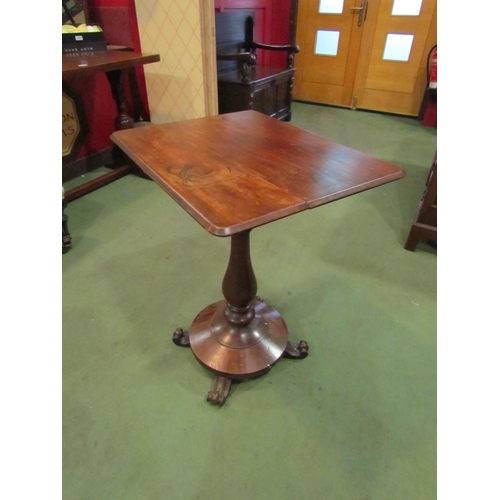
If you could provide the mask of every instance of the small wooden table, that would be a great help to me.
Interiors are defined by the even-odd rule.
[[[264,374],[282,357],[303,358],[308,354],[308,342],[290,343],[286,323],[278,312],[256,296],[257,284],[250,257],[250,231],[259,226],[366,190],[401,178],[405,175],[402,169],[390,164],[254,111],[234,113],[113,133],[112,140],[146,173],[212,235],[231,237],[231,248],[228,267],[222,282],[222,291],[225,299],[208,306],[197,315],[188,333],[179,328],[174,333],[174,342],[181,346],[189,346],[199,362],[215,374],[214,382],[207,398],[209,402],[222,405],[227,398],[232,381],[255,377]]]
[[[134,120],[128,115],[125,101],[124,80],[126,71],[137,66],[160,61],[159,54],[147,54],[129,51],[113,50],[105,50],[86,53],[62,54],[62,80],[66,81],[80,77],[93,75],[99,73],[105,73],[109,81],[113,98],[117,104],[118,114],[115,120],[115,129],[120,130],[134,127]],[[67,191],[65,197],[68,202],[74,200],[127,174],[132,171],[132,165],[124,165],[118,167],[94,180]]]

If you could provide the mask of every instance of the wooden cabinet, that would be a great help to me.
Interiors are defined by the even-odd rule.
[[[219,113],[222,114],[251,109],[255,110],[284,121],[289,121],[291,117],[291,93],[295,68],[287,69],[255,66],[251,70],[251,76],[248,82],[242,82],[240,71],[234,71],[218,76],[218,85]]]
[[[291,117],[291,105],[293,82],[295,70],[293,66],[293,56],[299,51],[298,47],[292,44],[279,46],[260,43],[254,40],[254,20],[253,15],[243,11],[219,12],[215,15],[216,30],[217,73],[219,113],[223,114],[252,109],[281,120],[289,121]],[[281,66],[261,64],[259,52],[281,53],[287,56],[286,66]]]

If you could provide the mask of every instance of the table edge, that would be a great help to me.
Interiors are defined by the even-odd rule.
[[[137,52],[126,52],[127,54],[136,55],[137,57],[105,63],[101,66],[80,67],[72,68],[66,70],[62,69],[62,81],[84,76],[90,76],[99,73],[125,69],[147,64],[158,62],[160,62],[160,58],[159,54],[149,54]],[[102,67],[106,65],[106,69]]]

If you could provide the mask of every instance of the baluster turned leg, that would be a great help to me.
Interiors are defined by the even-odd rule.
[[[124,86],[125,70],[114,70],[106,73],[110,85],[113,98],[117,105],[118,111],[118,115],[115,121],[115,126],[116,130],[122,130],[132,128],[134,127],[134,120],[127,114]]]
[[[257,283],[251,262],[249,238],[250,230],[233,235],[231,238],[231,249],[229,263],[223,280],[222,287],[223,295],[227,301],[227,305],[224,311],[224,315],[228,322],[236,326],[243,326],[248,325],[255,315],[255,311],[251,304],[257,293]]]

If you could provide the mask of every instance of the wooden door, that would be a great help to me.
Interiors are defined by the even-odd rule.
[[[346,106],[350,106],[355,74],[357,58],[361,40],[362,28],[357,27],[359,12],[352,10],[360,0],[348,0],[336,2],[331,2],[329,6],[319,0],[299,0],[297,28],[297,42],[301,51],[295,56],[296,74],[294,85],[294,98],[308,101]],[[325,13],[328,7],[332,13]]]
[[[400,0],[402,6],[415,4],[414,15],[393,15],[393,9],[398,7],[398,3],[393,0],[379,0],[379,6],[375,22],[367,23],[364,28],[363,38],[358,63],[353,95],[353,107],[417,116],[420,108],[427,81],[427,60],[429,51],[436,42],[436,0],[424,0],[420,3],[414,0]],[[391,50],[390,42],[399,38],[401,44],[398,48]]]
[[[297,42],[302,51],[296,56],[297,71],[294,89],[294,99],[314,102],[417,116],[427,81],[426,66],[428,52],[436,42],[436,0],[299,0]]]

